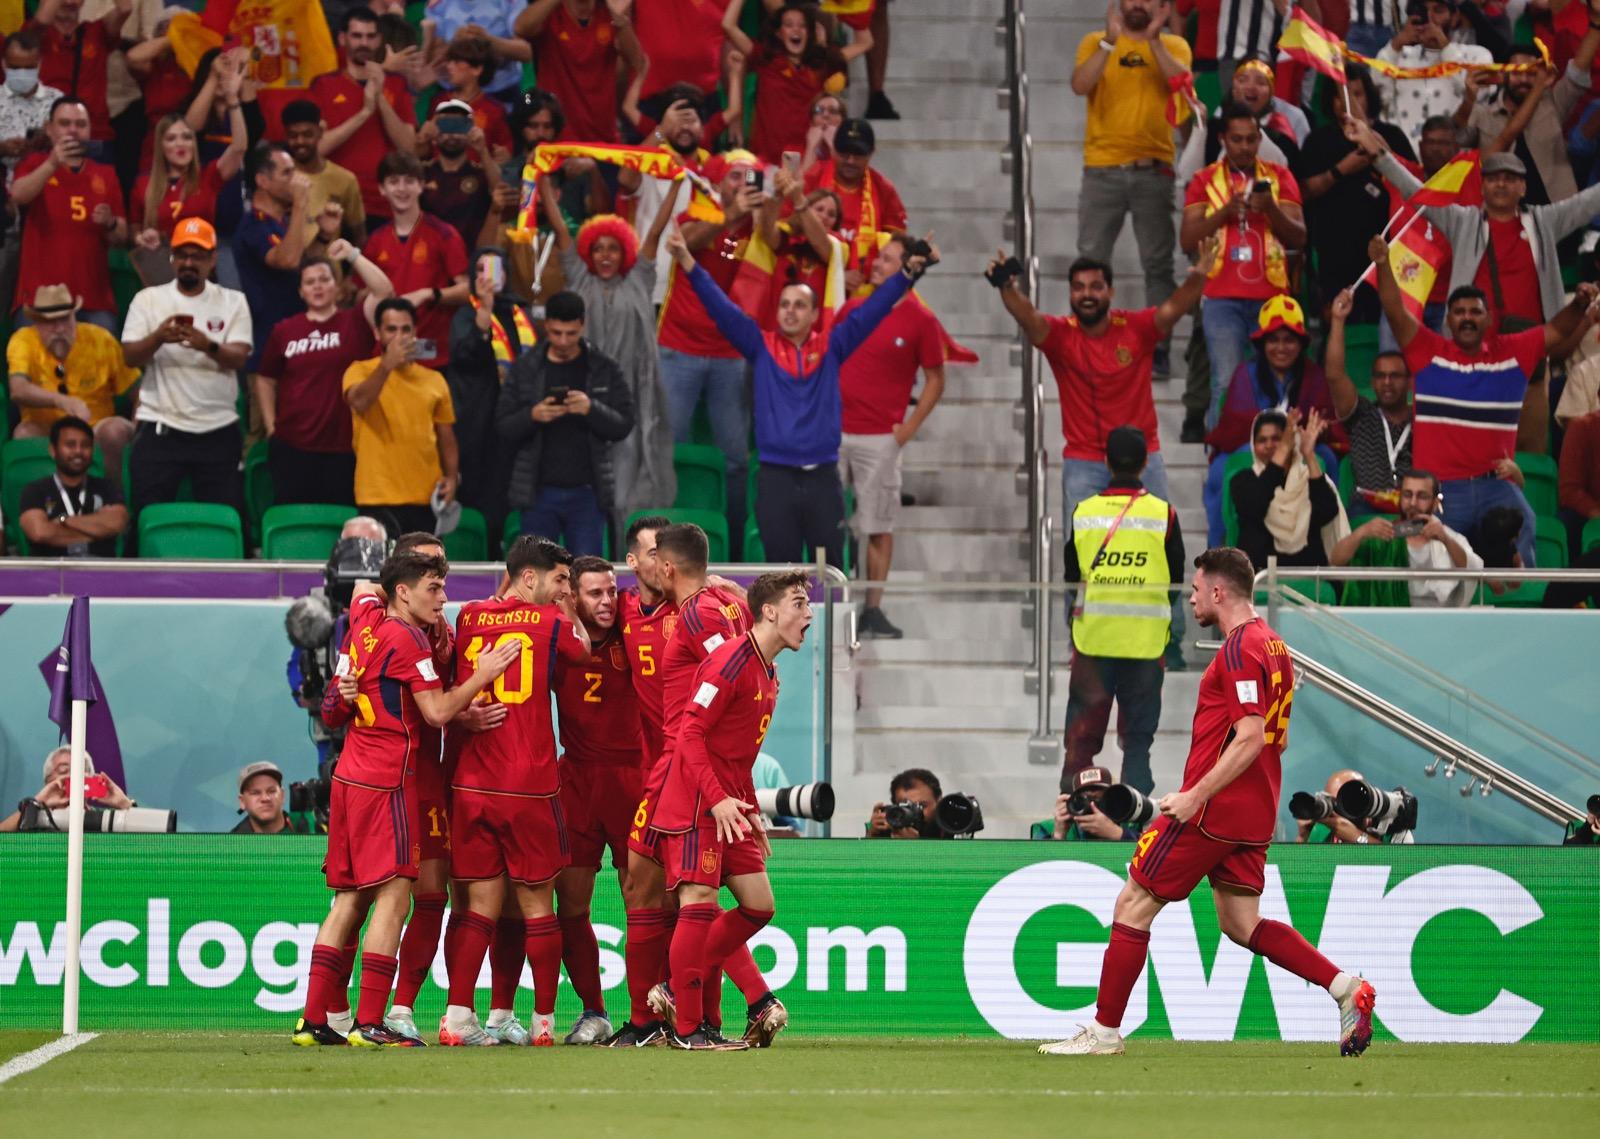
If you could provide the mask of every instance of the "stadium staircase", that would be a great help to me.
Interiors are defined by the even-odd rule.
[[[855,834],[857,806],[883,799],[891,774],[912,765],[930,768],[947,789],[975,793],[983,803],[988,836],[1019,837],[1051,808],[1060,767],[1028,763],[1036,700],[1024,687],[1023,671],[1032,656],[1032,634],[1023,621],[1021,592],[978,592],[986,584],[1030,580],[1028,498],[1018,479],[1025,453],[1016,329],[980,272],[997,248],[1012,249],[1012,192],[1006,62],[1003,0],[926,0],[894,16],[888,91],[903,119],[876,123],[879,149],[874,163],[897,183],[915,231],[933,231],[945,259],[919,290],[953,335],[980,355],[978,366],[948,368],[946,396],[905,455],[905,490],[916,498],[897,524],[894,582],[970,582],[973,594],[888,595],[884,604],[906,639],[863,642],[853,654],[843,645],[835,656],[833,778],[843,804],[834,834]],[[1066,85],[1077,42],[1103,22],[1103,4],[1074,1],[1028,5],[1026,57],[1031,63],[1030,111],[1036,244],[1043,284],[1041,308],[1066,311],[1065,270],[1075,253],[1085,105]],[[1182,376],[1155,386],[1161,436],[1191,557],[1204,545],[1202,448],[1180,445]],[[1201,655],[1190,672],[1169,675],[1154,760],[1158,789],[1175,787],[1183,762]],[[1054,384],[1046,374],[1045,436],[1047,501],[1055,516],[1051,578],[1060,581],[1062,428]],[[1125,229],[1113,259],[1120,306],[1142,306],[1144,290],[1130,229]],[[1067,691],[1065,626],[1055,613],[1052,723],[1059,738]],[[859,66],[849,91],[855,113],[866,99]],[[1113,730],[1101,758],[1116,770],[1120,761]],[[1181,368],[1187,321],[1175,341],[1173,355]]]

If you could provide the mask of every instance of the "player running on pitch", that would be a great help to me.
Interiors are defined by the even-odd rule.
[[[756,802],[751,773],[777,703],[778,683],[774,660],[783,649],[800,649],[812,618],[807,573],[798,570],[764,574],[752,584],[747,598],[755,623],[744,635],[715,647],[696,670],[653,820],[668,886],[677,895],[678,919],[670,950],[676,1021],[668,1043],[683,1050],[743,1050],[751,1041],[716,1039],[704,1021],[707,978],[774,917],[774,898],[764,864],[772,852]],[[724,912],[716,901],[722,884],[734,895],[738,908]]]
[[[1341,971],[1288,925],[1259,916],[1265,861],[1278,809],[1282,751],[1286,746],[1295,675],[1287,646],[1256,613],[1252,604],[1254,569],[1247,555],[1237,548],[1211,548],[1196,558],[1190,604],[1199,625],[1221,627],[1226,640],[1202,678],[1182,787],[1158,801],[1161,815],[1138,840],[1128,879],[1116,903],[1108,948],[1104,955],[1095,1020],[1068,1040],[1040,1045],[1041,1054],[1103,1055],[1124,1053],[1120,1024],[1131,992],[1145,964],[1152,923],[1166,903],[1184,901],[1203,877],[1210,879],[1221,931],[1236,943],[1329,992],[1338,1003],[1341,1019],[1340,1055],[1359,1056],[1371,1043],[1375,988],[1364,980]]]

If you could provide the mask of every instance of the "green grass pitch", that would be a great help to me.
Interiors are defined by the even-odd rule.
[[[1044,1057],[1022,1042],[783,1038],[768,1052],[692,1055],[657,1048],[623,1054],[594,1048],[370,1050],[294,1049],[283,1034],[108,1033],[0,1086],[0,1135],[67,1134],[78,1124],[117,1135],[472,1134],[527,1130],[548,1136],[813,1135],[864,1133],[998,1137],[1071,1132],[1246,1136],[1593,1134],[1600,1103],[1600,1047],[1563,1045],[1449,1046],[1378,1044],[1360,1060],[1341,1060],[1327,1044],[1131,1042],[1125,1057]],[[0,1032],[0,1063],[47,1041],[50,1033]]]

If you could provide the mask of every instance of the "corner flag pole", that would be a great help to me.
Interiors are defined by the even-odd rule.
[[[85,780],[88,763],[86,750],[88,705],[100,698],[91,664],[88,596],[73,597],[50,683],[49,718],[70,734],[69,815],[66,896],[66,957],[63,982],[63,1035],[75,1035],[79,1028],[85,810]]]

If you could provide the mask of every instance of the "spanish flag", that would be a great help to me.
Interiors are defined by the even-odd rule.
[[[1389,243],[1389,263],[1402,292],[1406,310],[1420,322],[1428,299],[1433,289],[1439,267],[1449,253],[1448,242],[1426,217],[1417,217]],[[1377,287],[1376,266],[1372,266],[1358,281]]]
[[[507,232],[514,241],[529,242],[538,225],[537,179],[558,169],[568,158],[589,158],[653,177],[677,181],[683,177],[684,169],[674,156],[664,149],[576,142],[540,144],[524,167],[522,178],[522,193],[516,226]]]
[[[838,17],[842,22],[856,30],[866,29],[870,24],[872,14],[879,0],[822,0],[820,7],[822,12]]]
[[[777,307],[777,294],[790,282],[776,278],[778,253],[761,236],[759,227],[755,227],[745,247],[742,260],[728,293],[730,299],[770,332]],[[830,254],[824,277],[824,295],[819,299],[822,327],[830,327],[835,315],[848,298],[844,278],[848,248],[842,240],[829,236]],[[799,223],[785,221],[779,223],[780,234],[789,238],[799,233]]]
[[[170,22],[168,38],[179,65],[192,76],[202,56],[211,48],[240,45],[250,48],[250,77],[265,89],[306,87],[315,76],[337,69],[339,63],[322,5],[312,0],[264,0],[242,4],[240,0],[209,0],[202,13],[180,12]]]
[[[1339,38],[1310,19],[1302,9],[1295,8],[1277,46],[1286,55],[1328,76],[1341,85],[1346,83],[1344,60],[1344,45]]]
[[[1483,204],[1480,156],[1478,150],[1463,150],[1443,166],[1408,200],[1408,204],[1417,207],[1452,205],[1477,206]]]

